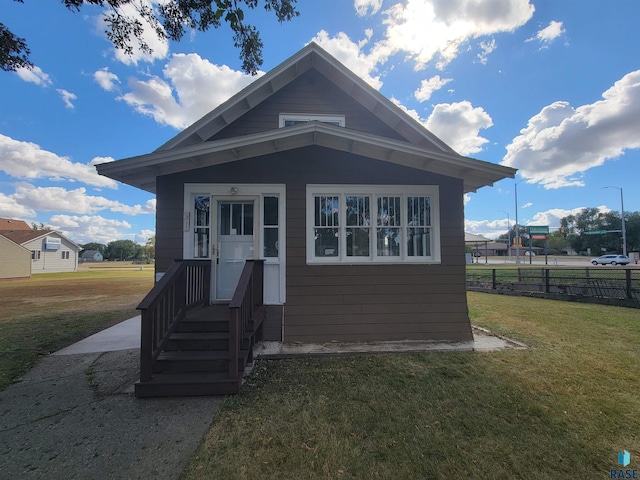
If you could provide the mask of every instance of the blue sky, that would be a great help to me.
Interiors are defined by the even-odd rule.
[[[518,168],[519,175],[465,196],[466,231],[493,237],[506,232],[508,219],[513,224],[515,217],[515,185],[517,181],[519,224],[558,226],[560,218],[588,206],[620,211],[620,191],[603,186],[623,188],[625,211],[640,211],[640,28],[640,2],[629,0],[610,2],[590,0],[541,1],[531,0],[329,0],[299,2],[300,17],[282,25],[260,9],[249,13],[249,19],[257,25],[265,42],[263,71],[268,71],[313,40],[407,111],[461,154]],[[242,72],[228,28],[190,34],[180,43],[164,43],[149,36],[154,54],[127,56],[115,51],[104,35],[100,8],[91,7],[72,14],[59,2],[4,2],[0,21],[28,42],[36,69],[14,73],[0,72],[0,216],[47,224],[80,243],[129,239],[143,243],[155,232],[155,196],[96,175],[93,164],[149,153],[253,80]]]

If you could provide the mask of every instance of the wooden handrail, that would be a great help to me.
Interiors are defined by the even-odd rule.
[[[211,260],[175,260],[157,283],[137,307],[141,314],[141,337],[140,378],[142,382],[151,380],[154,363],[175,327],[177,322],[182,318],[188,310],[202,304],[208,304],[210,299]]]
[[[237,379],[242,372],[239,372],[238,361],[242,342],[252,322],[255,330],[257,322],[263,320],[257,316],[262,315],[263,309],[264,260],[246,260],[245,264],[232,299],[229,306],[230,310],[229,325],[229,378]]]

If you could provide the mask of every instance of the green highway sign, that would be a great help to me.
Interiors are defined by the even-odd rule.
[[[532,234],[548,234],[549,232],[549,226],[529,226],[529,233]]]
[[[616,231],[600,230],[594,230],[592,231],[585,231],[584,234],[587,235],[594,235],[603,234],[611,232],[620,232],[620,230]]]

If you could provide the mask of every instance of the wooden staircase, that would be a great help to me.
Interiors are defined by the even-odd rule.
[[[142,397],[234,394],[239,392],[246,366],[253,361],[253,346],[262,339],[262,325],[266,309],[262,302],[262,262],[248,260],[231,303],[226,305],[208,305],[206,293],[203,299],[191,302],[189,307],[177,308],[175,294],[166,302],[175,312],[171,321],[164,320],[166,313],[158,314],[167,308],[158,309],[159,301],[144,301],[138,308],[142,310],[141,378],[135,385],[135,396]],[[182,298],[182,292],[179,288],[178,299]],[[208,285],[199,289],[208,291]],[[155,297],[163,297],[156,292]]]

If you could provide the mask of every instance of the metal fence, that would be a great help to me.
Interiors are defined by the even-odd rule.
[[[572,300],[586,300],[592,299],[600,303],[609,303],[640,308],[640,269],[620,268],[588,268],[564,268],[472,269],[467,269],[467,289],[471,290],[496,292],[514,294],[532,295],[553,298],[567,297]]]

